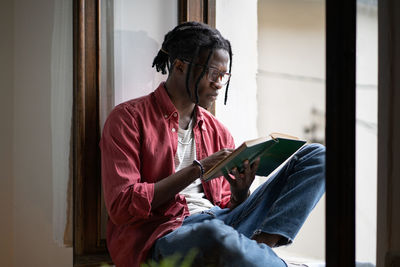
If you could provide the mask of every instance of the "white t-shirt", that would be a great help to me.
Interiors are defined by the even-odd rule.
[[[188,129],[178,129],[178,143],[177,150],[174,161],[175,163],[175,170],[178,171],[192,164],[193,160],[196,159],[196,148],[194,140],[193,127],[193,118],[189,124]],[[191,215],[212,208],[213,204],[207,199],[206,199],[200,179],[196,179],[195,181],[179,193],[185,196],[188,206],[189,211]]]

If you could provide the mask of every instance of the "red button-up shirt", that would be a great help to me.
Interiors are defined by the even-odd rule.
[[[118,266],[139,266],[141,262],[145,261],[149,250],[157,239],[181,226],[183,220],[189,213],[185,198],[181,195],[177,194],[173,200],[156,209],[151,208],[154,194],[154,184],[175,172],[174,159],[177,148],[177,138],[179,116],[164,87],[161,83],[154,92],[146,96],[123,103],[114,108],[106,121],[100,143],[102,155],[102,179],[105,202],[109,216],[107,228],[107,241],[108,249],[114,262]],[[197,159],[202,159],[224,148],[234,148],[234,141],[228,130],[213,115],[199,106],[196,113],[197,119],[193,129],[196,146],[196,153]],[[223,208],[227,206],[230,200],[230,185],[224,178],[220,177],[203,184],[205,195],[213,204]]]

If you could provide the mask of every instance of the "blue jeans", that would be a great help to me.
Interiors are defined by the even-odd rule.
[[[318,144],[307,145],[297,152],[285,166],[250,195],[248,199],[232,210],[228,209],[221,209],[216,206],[207,211],[187,217],[180,228],[158,239],[153,247],[152,258],[157,261],[165,257],[178,253],[186,256],[192,248],[196,248],[196,258],[192,266],[282,266],[287,266],[269,246],[252,240],[252,236],[261,232],[281,235],[283,237],[277,245],[284,245],[292,242],[306,219],[325,191],[325,147]]]

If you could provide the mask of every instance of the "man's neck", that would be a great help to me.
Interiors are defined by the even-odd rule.
[[[180,87],[172,81],[168,79],[165,85],[168,94],[171,100],[175,107],[178,111],[179,115],[179,126],[184,129],[186,129],[194,113],[195,105],[190,99],[185,88]]]

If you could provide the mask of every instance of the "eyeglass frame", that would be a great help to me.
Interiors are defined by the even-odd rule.
[[[207,78],[210,82],[219,83],[222,85],[225,85],[230,81],[232,74],[227,72],[222,72],[218,69],[217,68],[206,65],[194,63],[191,63],[185,60],[181,60],[184,62],[188,64],[192,64],[193,65],[202,67],[207,69]],[[209,75],[210,75],[209,69],[211,69],[218,72],[217,81],[212,80]],[[221,74],[226,75],[228,75],[228,78],[226,82],[224,83],[220,82],[219,80],[223,79],[222,78]],[[220,78],[221,76],[221,79]]]

